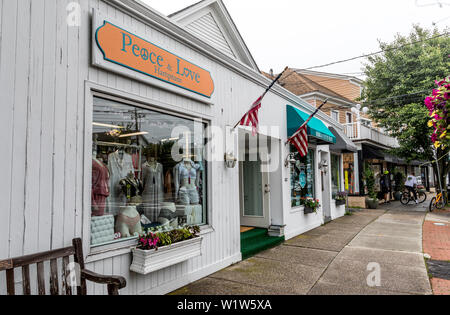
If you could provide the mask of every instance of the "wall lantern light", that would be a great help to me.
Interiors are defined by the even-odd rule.
[[[234,155],[233,153],[229,153],[225,154],[225,163],[227,168],[231,169],[235,168],[237,163],[237,159]]]
[[[327,160],[323,160],[320,164],[319,162],[319,169],[323,171],[326,175],[328,171],[329,166],[328,168],[328,164]]]

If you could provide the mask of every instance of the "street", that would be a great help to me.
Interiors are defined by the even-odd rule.
[[[425,205],[405,207],[396,202],[376,210],[360,210],[288,241],[281,245],[219,272],[179,290],[172,294],[199,295],[234,295],[238,294],[249,295],[316,295],[355,294],[384,295],[388,294],[401,295],[410,294],[428,295],[432,294],[422,249],[422,228],[426,214]]]

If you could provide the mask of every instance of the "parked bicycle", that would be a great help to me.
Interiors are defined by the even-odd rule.
[[[435,198],[434,196],[429,206],[429,211],[432,212],[436,209],[442,209],[446,206],[447,202],[445,195],[441,192],[437,194]]]
[[[416,202],[413,195],[409,190],[405,190],[400,200],[403,205],[407,205],[411,202]],[[427,199],[427,196],[425,192],[416,188],[417,200],[419,203],[420,204],[424,203]]]

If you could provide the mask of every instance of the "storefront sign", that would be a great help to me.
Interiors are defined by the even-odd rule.
[[[122,29],[107,21],[104,21],[103,25],[98,28],[96,32],[96,42],[102,53],[105,60],[109,61],[122,66],[149,76],[169,83],[204,96],[209,97],[213,94],[214,88],[214,83],[209,72],[133,34]]]

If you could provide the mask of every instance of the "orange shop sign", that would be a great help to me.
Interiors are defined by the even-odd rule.
[[[211,97],[214,90],[214,84],[210,72],[175,55],[105,20],[103,25],[98,28],[96,32],[96,42],[103,55],[104,59],[151,77],[158,79],[207,97]]]

